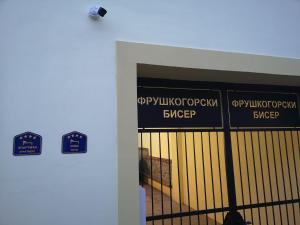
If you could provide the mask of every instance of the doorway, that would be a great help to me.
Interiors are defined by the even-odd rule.
[[[207,50],[201,49],[139,43],[118,41],[116,42],[117,80],[117,135],[118,139],[117,144],[117,180],[118,224],[130,224],[135,225],[139,224],[139,206],[138,183],[138,157],[137,150],[138,136],[137,113],[137,102],[136,83],[139,76],[146,77],[183,80],[241,83],[264,84],[294,86],[300,86],[300,60],[296,59],[229,52]],[[138,71],[142,68],[147,68],[147,71]],[[209,71],[211,73],[203,73],[202,70]]]
[[[139,144],[140,180],[146,191],[147,224],[198,225],[222,224],[228,212],[233,211],[238,211],[245,221],[253,224],[280,225],[286,224],[295,225],[300,223],[299,193],[300,179],[300,150],[299,95],[299,88],[295,87],[207,82],[139,78],[137,99],[139,120],[138,140]]]

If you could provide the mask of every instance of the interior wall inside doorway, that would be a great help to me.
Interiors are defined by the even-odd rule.
[[[238,205],[244,205],[290,200],[299,198],[300,176],[299,170],[300,166],[299,143],[299,131],[242,131],[238,132],[231,132],[231,139],[234,165],[235,185]],[[279,223],[281,215],[284,221],[292,221],[296,224],[300,224],[299,204],[295,203],[281,206],[267,207],[267,209],[261,208],[260,213],[262,224],[267,224],[267,219],[270,225]],[[258,209],[254,209],[255,213],[253,224],[259,224]],[[247,218],[251,217],[249,209],[245,213]]]
[[[222,132],[165,132],[160,133],[139,133],[139,148],[148,149],[150,157],[161,158],[171,161],[171,188],[167,185],[161,185],[160,181],[147,179],[147,184],[152,185],[156,189],[163,192],[167,196],[172,196],[172,200],[179,204],[181,203],[192,208],[190,210],[203,210],[217,208],[228,207],[226,176],[224,150],[224,137]],[[218,223],[223,223],[222,213],[218,213],[216,218]],[[148,209],[150,214],[151,216],[151,209]],[[169,204],[167,201],[165,204]]]
[[[224,152],[224,137],[222,132],[181,132],[177,133],[173,132],[167,132],[163,133],[139,133],[139,148],[147,148],[150,157],[160,158],[168,160],[171,160],[171,187],[165,184],[161,185],[159,181],[148,178],[146,183],[170,197],[171,195],[173,201],[189,206],[194,210],[201,210],[228,207]],[[296,199],[299,195],[298,189],[300,180],[299,173],[295,172],[300,168],[299,141],[299,135],[297,131],[290,132],[282,131],[257,132],[231,132],[236,192],[238,205],[246,205],[267,202],[281,201],[287,199]],[[263,209],[254,209],[253,219],[253,223],[258,224],[259,218],[266,223],[266,219],[272,224],[280,219],[279,207],[282,207],[282,216],[291,221],[296,220],[294,224],[300,224],[299,204],[291,204],[286,207],[282,206],[275,206],[274,211],[276,212],[275,217],[271,216],[271,207],[267,207],[267,212]],[[251,219],[250,210],[244,210],[245,217]],[[222,214],[217,214],[217,222],[222,223]],[[151,208],[147,214],[151,214]],[[165,174],[170,171],[164,171]],[[296,206],[296,210],[292,209]]]

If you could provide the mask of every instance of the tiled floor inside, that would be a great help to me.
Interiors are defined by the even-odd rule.
[[[186,216],[187,217],[168,219],[162,220],[148,221],[146,225],[222,225],[213,219],[215,215],[211,214],[209,215],[191,216],[192,217]],[[154,188],[153,189],[153,215],[171,214],[171,200],[168,196],[163,194],[163,198],[160,191]],[[147,216],[152,216],[152,195],[151,186],[145,185],[144,187],[146,191],[146,198],[147,203],[146,206]],[[172,200],[172,213],[176,213],[180,212],[180,205],[176,202]],[[182,212],[188,212],[190,208],[186,205],[182,205]],[[192,212],[196,209],[191,209]],[[161,206],[163,201],[163,207]]]

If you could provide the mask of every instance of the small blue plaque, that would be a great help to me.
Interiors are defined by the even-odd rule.
[[[39,155],[41,154],[42,146],[42,138],[40,135],[30,132],[26,132],[24,133],[23,133],[14,137],[14,144],[13,153],[15,156],[34,155]]]
[[[87,151],[87,137],[86,135],[76,131],[73,131],[73,132],[66,134],[62,136],[62,153],[66,154],[79,153],[86,153]]]

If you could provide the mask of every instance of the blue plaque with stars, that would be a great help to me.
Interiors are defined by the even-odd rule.
[[[30,132],[25,132],[14,137],[14,144],[13,153],[15,156],[34,155],[39,155],[41,154],[42,146],[42,138],[40,135]]]
[[[79,153],[86,153],[87,151],[87,137],[86,135],[76,131],[73,131],[73,132],[66,134],[62,136],[62,153],[66,154]]]

